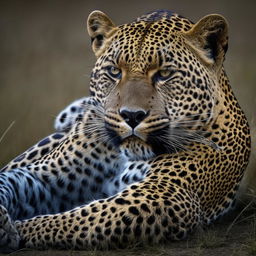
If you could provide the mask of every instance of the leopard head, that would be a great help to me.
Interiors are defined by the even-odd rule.
[[[219,94],[220,88],[220,78],[223,73],[222,65],[227,48],[227,34],[228,26],[226,20],[220,15],[208,15],[194,24],[189,20],[178,15],[167,11],[158,11],[142,16],[133,22],[119,26],[115,26],[111,19],[105,14],[99,11],[95,11],[90,14],[87,21],[88,31],[92,41],[92,48],[96,56],[97,60],[91,76],[90,89],[91,94],[102,106],[104,110],[104,125],[108,138],[131,159],[142,159],[165,153],[173,153],[185,149],[192,143],[208,143],[204,135],[207,131],[209,124],[213,121],[220,98]]]

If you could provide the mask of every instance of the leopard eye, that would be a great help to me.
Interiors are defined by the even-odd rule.
[[[108,74],[112,77],[116,79],[120,79],[122,75],[122,73],[121,69],[118,68],[114,66],[109,66],[105,69],[107,69]]]
[[[157,75],[155,75],[158,80],[163,80],[161,81],[167,80],[173,75],[174,71],[170,69],[162,69],[164,70],[160,70],[155,74]]]
[[[153,75],[152,80],[153,83],[164,82],[168,81],[173,78],[173,76],[176,71],[176,69],[170,68],[167,68],[159,70]]]
[[[169,77],[172,73],[172,71],[167,69],[165,70],[160,70],[159,72],[159,76],[163,78],[165,78]]]

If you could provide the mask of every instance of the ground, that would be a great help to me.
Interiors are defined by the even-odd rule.
[[[122,2],[113,0],[109,1],[95,0],[79,0],[73,1],[63,0],[25,1],[14,0],[0,2],[0,144],[0,167],[43,137],[53,132],[53,121],[58,112],[73,100],[87,95],[90,71],[95,61],[85,27],[87,15],[94,9],[105,11],[117,24],[128,22],[142,14],[157,9],[166,9],[173,10],[195,21],[208,14],[217,13],[224,15],[228,20],[230,28],[229,48],[225,63],[225,67],[236,95],[249,120],[252,129],[253,141],[253,153],[247,175],[242,186],[242,192],[249,185],[256,189],[256,118],[256,51],[255,14],[256,0],[218,0],[214,1],[196,0],[191,5],[191,0],[148,0],[146,4],[142,1],[132,0]],[[26,256],[30,255],[41,256],[51,255],[64,256],[104,256],[108,254],[114,256],[118,255],[123,256],[180,255],[256,255],[256,206],[252,204],[240,215],[241,209],[236,211],[233,215],[220,221],[207,229],[196,233],[188,241],[172,243],[167,245],[106,252],[43,251],[22,250],[11,255]],[[243,197],[248,194],[247,190],[240,199],[243,207],[249,203]]]

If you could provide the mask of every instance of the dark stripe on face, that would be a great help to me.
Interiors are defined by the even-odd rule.
[[[110,141],[108,141],[114,145],[114,146],[119,147],[122,141],[121,137],[119,136],[117,132],[112,129],[111,127],[114,127],[111,124],[105,121],[105,128]]]
[[[178,151],[175,147],[171,145],[167,138],[170,136],[169,133],[170,129],[169,126],[166,126],[166,127],[154,131],[149,134],[147,138],[147,143],[152,146],[153,152],[157,155],[167,153],[169,154],[174,153]]]

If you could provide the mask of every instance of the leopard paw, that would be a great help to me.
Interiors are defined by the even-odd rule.
[[[17,230],[16,229],[13,224],[13,222],[10,217],[6,209],[1,205],[0,206],[0,252],[5,253],[9,253],[19,248],[20,237]]]

